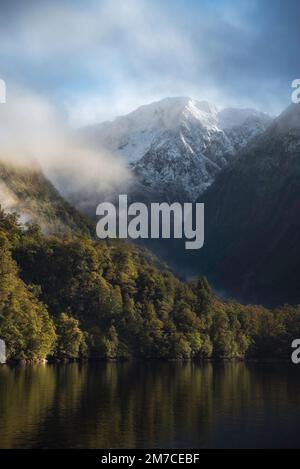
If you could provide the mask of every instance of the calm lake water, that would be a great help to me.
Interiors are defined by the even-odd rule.
[[[0,448],[166,448],[277,447],[300,447],[300,367],[284,364],[203,363],[181,363],[140,362],[136,363],[114,363],[51,365],[16,367],[0,366]]]

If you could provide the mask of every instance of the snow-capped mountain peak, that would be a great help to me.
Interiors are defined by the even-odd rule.
[[[204,127],[215,127],[217,124],[217,109],[212,105],[206,102],[199,102],[186,97],[179,97],[177,98],[166,98],[160,101],[148,105],[144,105],[129,114],[125,116],[118,117],[113,121],[89,127],[83,130],[88,139],[98,146],[118,154],[127,158],[129,162],[137,161],[149,151],[153,143],[157,143],[163,139],[165,132],[177,129],[181,126],[188,128],[191,122],[193,122]]]
[[[103,148],[126,159],[140,183],[156,191],[167,192],[171,198],[181,194],[183,198],[196,199],[214,180],[216,175],[227,163],[230,158],[234,155],[254,137],[264,131],[271,121],[269,117],[262,113],[249,109],[226,109],[219,111],[216,106],[205,101],[199,101],[186,97],[171,97],[148,105],[144,105],[127,115],[117,118],[111,122],[107,122],[84,129],[84,137],[96,148]]]
[[[220,127],[224,130],[228,129],[232,129],[234,127],[240,126],[252,119],[253,120],[257,119],[268,124],[270,123],[270,118],[268,115],[251,108],[238,109],[234,108],[225,108],[218,113],[218,119]]]

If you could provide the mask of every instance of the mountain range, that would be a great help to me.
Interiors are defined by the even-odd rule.
[[[264,114],[254,110],[226,109],[219,111],[212,105],[187,98],[171,98],[142,107],[127,116],[83,130],[93,145],[105,148],[126,158],[140,186],[167,201],[197,201],[206,203],[206,239],[204,248],[195,254],[187,253],[177,241],[151,242],[147,244],[166,259],[180,274],[189,276],[205,274],[222,294],[233,295],[243,301],[257,302],[271,305],[300,302],[300,250],[298,240],[300,236],[300,107],[293,104],[274,120]]]
[[[155,196],[160,194],[162,200],[172,200],[193,201],[211,185],[218,174],[238,152],[242,148],[253,138],[263,132],[271,122],[271,118],[266,114],[250,109],[224,109],[219,112],[215,106],[204,101],[199,101],[184,97],[162,99],[164,100],[143,106],[125,116],[119,117],[114,120],[82,129],[82,136],[87,143],[97,150],[104,149],[122,158],[127,162],[135,177],[135,185],[132,189],[136,197],[145,191]],[[137,186],[141,186],[137,192]]]
[[[187,98],[169,98],[162,101],[141,107],[127,116],[120,117],[113,121],[82,129],[79,135],[95,150],[102,148],[125,159],[134,176],[129,195],[137,200],[158,201],[197,201],[205,203],[205,244],[203,249],[192,253],[185,250],[178,240],[149,241],[148,245],[166,261],[183,277],[206,275],[218,291],[226,295],[233,295],[242,301],[269,304],[300,303],[300,250],[299,246],[300,232],[300,107],[293,104],[276,119],[254,110],[227,109],[219,111],[212,105]],[[93,233],[94,224],[69,203],[76,200],[76,188],[68,203],[38,167],[30,168],[18,167],[3,161],[0,165],[0,204],[7,212],[18,211],[23,222],[30,221],[39,222],[44,232],[63,232]],[[90,205],[85,205],[87,213],[95,213],[95,207],[101,200],[102,194],[95,194],[93,198],[87,191],[86,198]],[[80,198],[84,197],[81,187]]]

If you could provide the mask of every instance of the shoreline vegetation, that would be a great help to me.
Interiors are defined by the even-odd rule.
[[[124,241],[95,241],[84,235],[44,235],[38,225],[28,225],[25,229],[20,226],[17,216],[0,211],[0,336],[6,343],[8,362],[36,363],[46,360],[59,363],[72,361],[152,359],[173,360],[251,360],[290,359],[292,339],[300,335],[300,306],[283,306],[272,310],[258,305],[242,305],[233,300],[223,301],[216,297],[206,279],[201,278],[186,282],[180,281],[168,268],[161,265],[156,257],[146,250]]]
[[[268,358],[240,358],[236,357],[228,358],[192,358],[158,358],[142,357],[112,358],[107,357],[105,358],[72,358],[56,359],[52,358],[9,360],[5,363],[1,363],[0,367],[7,366],[11,367],[28,366],[45,366],[43,365],[51,366],[75,364],[79,365],[100,364],[98,363],[107,364],[140,363],[144,362],[159,363],[185,363],[206,364],[210,363],[214,364],[229,363],[262,364],[291,363],[290,357],[282,358],[284,357]]]

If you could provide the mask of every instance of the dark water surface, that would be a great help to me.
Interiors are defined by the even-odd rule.
[[[139,362],[128,363],[48,365],[15,367],[0,366],[0,448],[177,448],[264,447],[300,447],[300,367],[283,364],[205,363],[207,364],[184,363]]]

